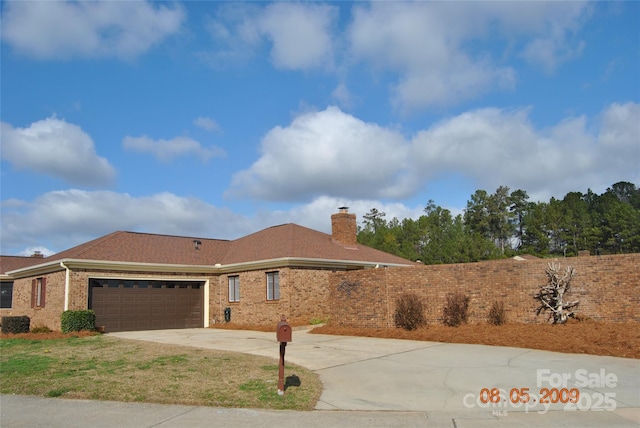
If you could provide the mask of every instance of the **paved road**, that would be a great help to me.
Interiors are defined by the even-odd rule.
[[[640,360],[548,352],[515,348],[309,334],[306,330],[296,330],[287,349],[287,362],[304,366],[318,373],[325,387],[314,412],[291,412],[221,409],[201,407],[99,402],[2,396],[2,426],[39,426],[37,420],[28,419],[39,413],[21,411],[31,405],[35,408],[55,407],[64,423],[57,424],[50,416],[42,426],[162,426],[197,426],[210,424],[242,426],[260,426],[285,425],[310,427],[353,426],[506,427],[517,426],[566,427],[640,427]],[[278,347],[274,333],[207,329],[111,333],[117,337],[247,353],[278,358]],[[559,401],[568,398],[567,391],[581,394],[578,403],[540,404],[545,387],[550,390],[548,401]],[[72,424],[68,416],[80,412],[84,415],[77,425]],[[529,403],[518,403],[517,398],[524,398],[529,393]],[[482,402],[492,398],[501,400],[495,404]],[[106,417],[100,425],[99,415]]]

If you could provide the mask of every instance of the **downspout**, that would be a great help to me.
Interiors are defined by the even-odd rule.
[[[65,262],[60,262],[60,266],[65,269],[66,269],[65,278],[64,302],[64,311],[68,310],[69,303],[69,299],[70,277],[70,269],[63,263]]]
[[[204,328],[208,328],[210,326],[210,322],[209,318],[210,314],[209,302],[210,290],[210,277],[205,283],[203,308],[204,310]]]

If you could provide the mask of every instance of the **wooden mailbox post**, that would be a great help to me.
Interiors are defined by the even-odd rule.
[[[280,342],[280,355],[279,368],[278,391],[278,395],[284,395],[284,379],[285,351],[287,343],[292,341],[292,331],[291,326],[287,323],[286,318],[283,314],[280,321],[277,326],[277,341]]]

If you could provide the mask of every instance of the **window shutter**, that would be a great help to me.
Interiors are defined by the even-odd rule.
[[[46,288],[46,277],[43,277],[42,279],[41,292],[41,307],[45,307]]]
[[[33,279],[32,281],[31,304],[31,308],[33,308],[35,307],[36,297],[36,279]]]

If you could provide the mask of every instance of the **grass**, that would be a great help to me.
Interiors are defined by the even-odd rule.
[[[314,408],[322,390],[318,376],[307,369],[289,364],[285,365],[286,388],[284,397],[277,394],[278,364],[276,359],[242,354],[121,339],[100,335],[87,337],[69,337],[56,339],[34,340],[27,338],[0,338],[0,393],[11,394],[102,400],[147,402],[224,407],[310,410]]]

